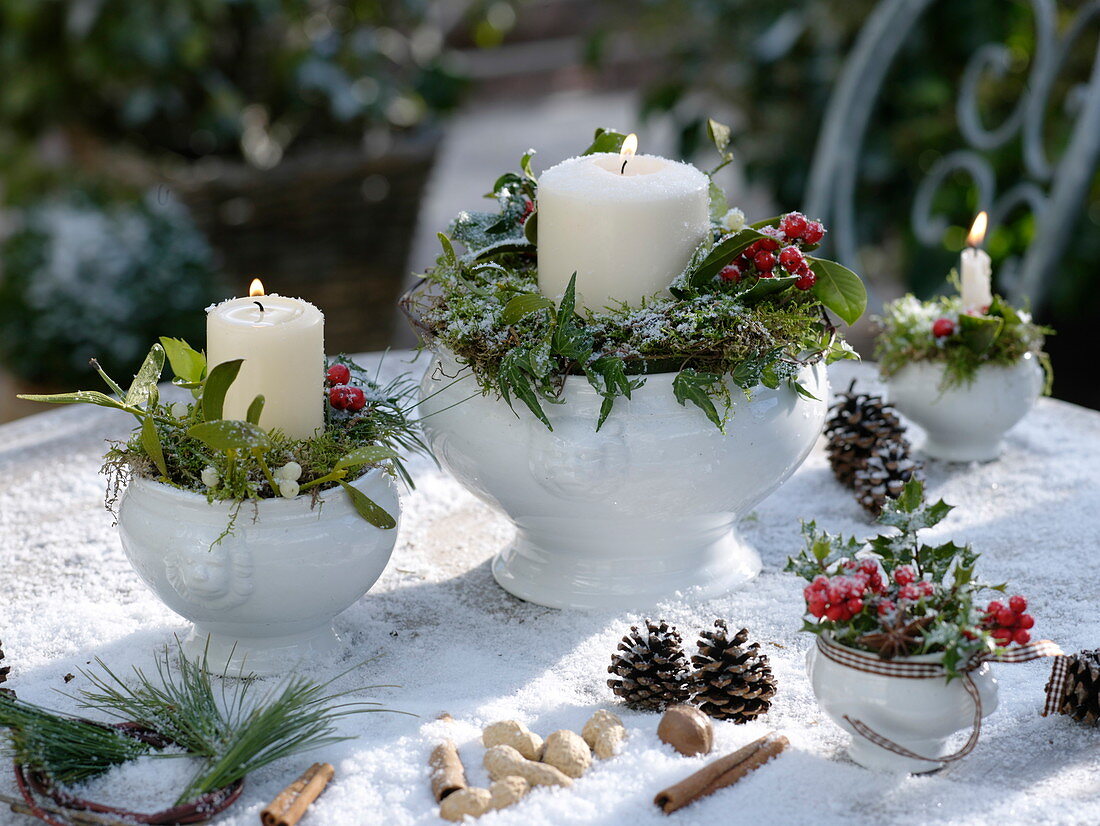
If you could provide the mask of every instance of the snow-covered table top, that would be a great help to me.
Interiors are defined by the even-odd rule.
[[[867,535],[873,530],[849,492],[832,480],[820,442],[803,467],[745,520],[744,534],[762,553],[765,571],[743,591],[702,603],[671,601],[652,612],[673,622],[689,640],[717,616],[748,627],[769,655],[781,687],[770,715],[749,725],[716,724],[716,754],[727,753],[774,728],[793,744],[788,754],[734,786],[667,818],[652,804],[654,793],[700,768],[707,758],[682,758],[655,738],[658,716],[622,709],[605,684],[610,653],[639,614],[557,611],[521,602],[501,590],[490,577],[489,560],[511,537],[507,523],[425,460],[414,464],[417,488],[404,496],[401,532],[392,561],[374,590],[336,620],[347,648],[340,662],[312,664],[312,675],[324,679],[366,658],[375,658],[337,686],[398,684],[366,695],[419,717],[373,713],[347,722],[352,739],[315,755],[336,765],[337,778],[303,823],[348,826],[440,823],[428,786],[427,754],[444,730],[435,717],[448,710],[472,785],[486,785],[479,727],[514,717],[544,735],[561,727],[578,730],[596,708],[610,707],[622,715],[630,735],[622,755],[597,765],[570,790],[538,791],[514,808],[483,817],[483,824],[673,824],[1094,823],[1100,822],[1100,731],[1039,715],[1049,662],[996,667],[1001,684],[1000,708],[986,722],[980,745],[968,759],[932,776],[900,777],[870,773],[843,758],[845,735],[816,707],[803,667],[811,637],[799,633],[802,582],[780,571],[787,555],[799,548],[799,518],[814,518],[826,529]],[[51,411],[0,428],[0,638],[12,669],[11,684],[26,699],[72,711],[76,702],[56,692],[81,688],[85,678],[63,681],[98,655],[117,671],[151,664],[153,650],[187,631],[184,623],[149,592],[130,569],[103,503],[102,478],[97,475],[104,438],[124,435],[129,419],[112,411],[85,407]],[[981,466],[927,465],[930,492],[959,507],[933,534],[973,543],[984,554],[980,570],[987,580],[1012,582],[1030,598],[1038,635],[1055,639],[1068,651],[1100,646],[1100,413],[1045,399],[1012,434],[1002,460]],[[261,807],[312,760],[309,754],[252,775],[241,800],[219,823],[254,825]],[[872,387],[871,368],[840,364],[831,369],[834,388],[845,386],[853,372]],[[390,353],[386,373],[404,369],[408,354]],[[0,807],[0,825],[26,820]],[[5,772],[0,793],[15,792]]]

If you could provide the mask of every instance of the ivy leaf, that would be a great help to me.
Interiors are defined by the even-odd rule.
[[[204,421],[210,422],[222,419],[225,397],[230,387],[235,380],[243,363],[244,359],[236,359],[216,365],[210,372],[205,381],[201,401]]]
[[[342,480],[338,480],[340,484],[347,493],[354,507],[359,515],[375,527],[385,530],[396,528],[397,523],[394,517],[359,490],[352,485]]]
[[[257,449],[267,450],[270,446],[270,440],[266,431],[257,425],[248,422],[236,420],[219,420],[196,424],[187,430],[187,435],[202,442],[214,450],[225,452],[230,450],[251,451]]]
[[[123,399],[123,403],[130,407],[136,407],[144,405],[154,396],[165,362],[165,349],[159,344],[154,344],[134,378]]]
[[[811,268],[816,276],[816,282],[812,289],[814,295],[822,304],[849,325],[854,324],[864,312],[867,302],[866,288],[857,274],[838,263],[824,259],[810,258]]]
[[[257,395],[249,406],[246,413],[246,421],[252,424],[258,425],[265,403],[265,396],[261,394]]]
[[[525,176],[532,182],[536,182],[537,179],[532,170],[531,161],[536,153],[535,149],[529,149],[521,158],[520,167]]]
[[[684,368],[677,375],[673,381],[674,396],[681,406],[686,406],[686,402],[690,401],[702,410],[710,421],[720,428],[723,424],[709,392],[723,379],[714,373],[696,371],[692,368]]]
[[[368,464],[374,464],[389,459],[394,459],[399,456],[395,451],[387,447],[376,445],[356,449],[341,457],[333,468],[338,469],[356,467]]]
[[[537,245],[537,235],[538,213],[537,206],[527,218],[523,225],[524,237],[530,244]]]
[[[586,156],[597,153],[617,153],[621,151],[622,143],[626,139],[627,135],[611,129],[603,128],[597,128],[594,137],[592,144],[581,154]]]
[[[552,300],[540,294],[529,293],[516,296],[509,300],[501,314],[501,321],[508,325],[514,324],[530,313],[540,310],[547,309],[553,313],[555,306]]]
[[[984,355],[993,345],[1004,326],[1004,319],[997,317],[974,316],[967,314],[960,314],[958,318],[959,324],[959,336],[964,345],[977,356]]]
[[[142,422],[140,440],[142,447],[152,460],[162,476],[167,477],[168,473],[161,444],[152,415],[147,415]]]
[[[520,253],[533,253],[536,247],[524,238],[510,238],[486,246],[468,255],[463,259],[468,263],[479,263],[501,255]]]
[[[451,267],[457,266],[458,258],[451,241],[444,233],[436,233],[443,249],[441,257],[441,265]]]
[[[729,210],[729,204],[724,190],[711,178],[708,188],[710,199],[710,217],[714,220],[721,220]]]
[[[202,381],[205,374],[207,363],[204,354],[195,350],[185,340],[165,337],[161,337],[159,341],[164,350],[175,377],[186,384],[196,384]]]
[[[733,259],[756,240],[765,237],[762,233],[750,228],[746,228],[735,234],[729,235],[720,240],[693,269],[688,275],[687,281],[690,286],[698,288],[706,285]]]
[[[551,430],[553,430],[551,423],[543,410],[532,385],[532,379],[523,365],[529,364],[529,353],[522,348],[514,348],[502,359],[498,374],[498,387],[505,402],[512,408],[512,395],[524,402],[531,412]]]

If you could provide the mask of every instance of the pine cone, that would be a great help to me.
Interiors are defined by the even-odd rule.
[[[1100,649],[1082,651],[1067,657],[1067,679],[1065,695],[1058,712],[1071,717],[1078,722],[1094,726],[1100,725]]]
[[[689,679],[689,664],[682,648],[682,638],[678,632],[664,621],[657,623],[646,619],[644,632],[635,625],[619,644],[607,671],[622,679],[609,679],[608,684],[615,694],[623,699],[629,707],[642,710],[662,710],[668,706],[686,702],[690,698]]]
[[[899,441],[907,445],[904,435],[905,430],[892,407],[884,402],[881,397],[854,392],[855,380],[831,409],[824,431],[828,439],[826,448],[833,471],[840,482],[849,487],[854,486],[856,472],[863,466],[876,444],[886,440]]]
[[[703,712],[716,719],[744,723],[769,711],[771,699],[777,691],[777,684],[769,665],[768,657],[759,652],[759,642],[745,646],[750,632],[743,628],[730,641],[726,621],[719,619],[714,622],[716,631],[702,631],[698,644],[699,653],[691,658],[695,669],[693,680],[697,693],[693,701]]]
[[[910,457],[908,443],[904,441],[888,440],[873,447],[862,468],[856,471],[854,483],[857,501],[868,511],[877,517],[888,500],[897,498],[902,492],[906,483],[913,478],[924,479],[920,464]]]

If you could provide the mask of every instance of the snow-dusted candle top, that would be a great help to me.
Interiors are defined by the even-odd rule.
[[[693,166],[652,155],[623,156],[616,153],[597,153],[590,155],[570,158],[546,170],[539,178],[539,193],[549,191],[568,197],[591,202],[597,201],[678,200],[708,190],[709,182],[705,174]]]
[[[272,327],[307,326],[323,322],[323,313],[312,304],[302,299],[285,297],[274,293],[252,297],[233,298],[207,308],[207,313],[216,315],[219,320],[229,325],[252,327]]]

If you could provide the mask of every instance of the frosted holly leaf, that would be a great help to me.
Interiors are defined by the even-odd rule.
[[[230,420],[217,420],[195,425],[188,429],[187,435],[200,441],[215,450],[222,451],[237,450],[247,451],[270,448],[270,440],[266,431],[257,425],[246,421]]]
[[[17,398],[38,402],[57,404],[64,404],[85,403],[117,409],[127,409],[121,402],[99,391],[77,391],[69,393],[38,395],[40,394],[19,394]]]

